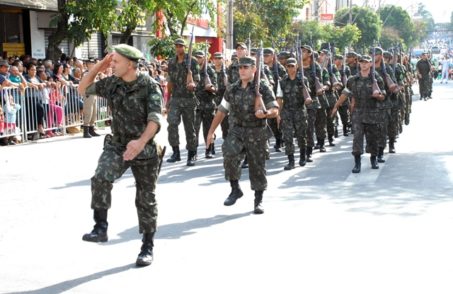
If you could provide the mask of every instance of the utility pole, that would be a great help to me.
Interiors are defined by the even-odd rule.
[[[352,24],[352,0],[348,0],[349,4],[348,2],[349,6],[349,19],[348,24]]]
[[[234,25],[233,18],[233,9],[234,0],[228,0],[227,15],[227,19],[226,46],[227,49],[232,50],[234,49],[233,38],[233,23]]]

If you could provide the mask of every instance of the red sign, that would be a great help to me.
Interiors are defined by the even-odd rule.
[[[205,19],[202,19],[189,17],[188,16],[187,23],[190,24],[206,29],[210,28],[209,27],[209,21]]]
[[[320,14],[320,20],[325,21],[332,21],[334,19],[334,15],[332,14]]]

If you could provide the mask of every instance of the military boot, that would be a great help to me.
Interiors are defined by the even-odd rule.
[[[89,134],[94,137],[96,136],[100,136],[100,134],[96,133],[94,127],[95,126],[89,126]]]
[[[384,153],[384,149],[383,147],[379,147],[377,158],[377,161],[380,163],[384,163],[385,161],[383,157]]]
[[[319,151],[322,152],[326,152],[326,148],[324,146],[324,140],[320,140],[319,143]]]
[[[277,137],[274,147],[275,152],[281,152],[281,139],[278,139]]]
[[[361,169],[361,156],[359,155],[354,155],[354,160],[355,164],[352,170],[352,173],[360,173]]]
[[[295,163],[294,154],[290,154],[289,156],[288,154],[288,163],[284,168],[284,170],[290,170],[295,168]]]
[[[195,162],[197,158],[197,151],[190,151],[189,149],[188,153],[187,166],[194,166],[195,164]]]
[[[313,162],[312,157],[312,155],[313,147],[307,147],[306,150],[306,162]]]
[[[370,155],[370,161],[372,170],[373,169],[377,169],[379,168],[376,155],[372,155],[371,157]]]
[[[329,136],[328,140],[329,142],[329,146],[331,146],[332,147],[336,145],[333,143],[334,140],[333,136]]]
[[[232,189],[231,192],[225,201],[224,200],[224,205],[226,206],[230,206],[235,204],[237,200],[243,196],[243,193],[239,185],[239,184],[238,180],[230,180],[230,184]]]
[[[210,147],[206,149],[205,152],[205,158],[209,159],[213,158],[213,157]]]
[[[210,150],[212,155],[215,155],[215,147],[214,143],[211,143],[210,146]]]
[[[348,133],[348,129],[346,125],[343,125],[343,136],[348,136],[349,134]]]
[[[254,208],[253,214],[263,214],[264,212],[264,210],[262,204],[263,195],[263,191],[255,191]]]
[[[396,153],[395,147],[394,142],[395,144],[395,140],[394,139],[390,139],[389,142],[389,153]]]
[[[89,132],[89,126],[82,126],[83,130],[83,138],[90,138],[92,137]]]
[[[172,146],[173,152],[173,153],[170,158],[167,159],[167,162],[172,163],[179,161],[181,161],[179,146]]]
[[[303,167],[304,166],[305,166],[307,161],[306,160],[306,148],[302,148],[300,151],[300,156],[299,165]]]
[[[95,209],[94,212],[94,216],[95,224],[93,229],[90,233],[84,234],[82,238],[84,241],[95,242],[107,242],[108,240],[107,230],[108,226],[107,217],[107,209]]]
[[[153,260],[153,243],[154,233],[144,233],[143,236],[141,250],[137,258],[136,263],[137,266],[147,266],[151,264]]]

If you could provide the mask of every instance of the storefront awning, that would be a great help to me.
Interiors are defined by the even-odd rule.
[[[57,0],[2,0],[4,1],[0,1],[0,5],[4,5],[13,7],[30,9],[33,10],[56,11],[58,11],[58,4]]]

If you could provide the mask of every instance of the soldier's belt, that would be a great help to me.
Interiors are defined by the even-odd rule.
[[[260,127],[264,127],[266,124],[266,120],[262,119],[264,120],[250,121],[236,121],[235,124],[240,127],[249,128]]]

